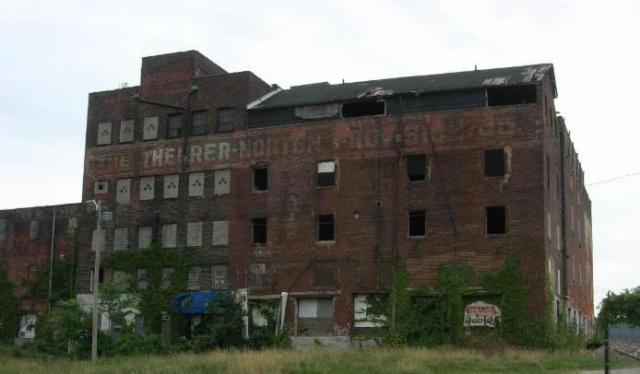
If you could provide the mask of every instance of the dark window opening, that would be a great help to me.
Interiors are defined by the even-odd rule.
[[[506,208],[503,206],[496,206],[492,207],[486,207],[486,227],[488,235],[506,234]]]
[[[426,163],[426,159],[425,155],[407,155],[406,159],[407,163],[407,174],[410,181],[421,181],[425,180]]]
[[[202,135],[207,133],[207,112],[205,111],[192,112],[191,123],[191,135]]]
[[[414,237],[421,237],[426,235],[426,215],[424,210],[417,210],[413,211],[409,211],[409,236]]]
[[[182,135],[182,118],[181,114],[172,114],[168,116],[167,138],[174,138],[178,137]]]
[[[335,177],[336,165],[335,161],[321,161],[323,162],[318,162],[317,167],[317,186],[322,187],[335,186]]]
[[[365,101],[361,101],[342,104],[342,117],[351,117],[364,116],[385,114],[385,102],[376,100],[369,100]]]
[[[252,221],[252,230],[253,244],[260,245],[266,245],[267,241],[267,218],[253,218]]]
[[[318,241],[334,241],[334,217],[331,213],[326,215],[319,215],[318,222]]]
[[[517,104],[536,103],[537,100],[536,85],[527,85],[525,86],[492,87],[487,89],[488,106],[513,105]]]
[[[492,150],[485,150],[485,176],[491,177],[496,176],[504,176],[506,167],[505,166],[505,153],[503,149],[496,149]]]
[[[218,109],[217,114],[217,132],[229,132],[234,130],[234,123],[233,108],[226,108],[222,109]]]
[[[264,166],[260,166],[262,167],[257,167],[253,169],[253,191],[266,191],[268,188],[268,168]]]

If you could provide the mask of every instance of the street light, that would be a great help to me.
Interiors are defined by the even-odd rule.
[[[102,224],[102,210],[99,202],[95,200],[90,200],[86,202],[90,211],[95,211],[96,215],[96,225],[95,258],[93,285],[93,297],[92,342],[91,358],[95,361],[97,357],[98,319],[98,296],[100,272],[100,253],[102,250],[102,242],[100,232]]]

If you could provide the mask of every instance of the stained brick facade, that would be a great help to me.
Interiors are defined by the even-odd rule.
[[[372,88],[355,95],[320,100],[323,84],[280,91],[249,72],[228,73],[195,51],[143,58],[141,86],[89,94],[84,180],[82,201],[99,199],[111,217],[105,225],[106,250],[137,250],[151,240],[198,254],[201,261],[199,275],[190,288],[248,288],[250,297],[267,297],[285,291],[290,294],[287,320],[292,334],[348,335],[354,324],[354,296],[389,292],[392,266],[407,267],[415,284],[434,285],[439,264],[466,262],[479,271],[497,271],[509,255],[518,255],[529,295],[528,306],[533,313],[542,311],[547,290],[547,276],[556,299],[589,332],[593,316],[590,202],[583,183],[583,174],[562,118],[556,116],[552,103],[556,95],[552,65],[521,67],[523,79],[510,91],[501,91],[510,80],[490,71],[458,73],[467,80],[464,87],[444,87],[426,93],[385,89],[385,81],[365,82]],[[78,293],[87,293],[94,256],[90,249],[94,224],[89,217],[79,229]],[[487,177],[486,159],[489,149],[504,159],[504,173]],[[407,162],[413,155],[424,161],[424,179],[410,181]],[[330,240],[319,240],[320,216],[334,220]],[[488,207],[504,215],[496,233],[488,231]],[[425,235],[410,235],[410,215],[415,213],[425,224]],[[335,170],[333,183],[319,187],[319,170]],[[266,186],[256,187],[256,169],[266,169]],[[485,74],[480,84],[471,84],[476,74]],[[414,81],[398,79],[394,84],[411,86]]]

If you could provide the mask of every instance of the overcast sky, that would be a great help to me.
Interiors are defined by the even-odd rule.
[[[555,106],[565,117],[584,169],[587,183],[640,171],[640,125],[637,119],[640,55],[640,2],[632,1],[334,1],[56,1],[0,1],[0,209],[80,201],[88,92],[117,88],[122,82],[138,85],[141,57],[195,48],[229,71],[251,70],[266,81],[284,86],[322,81],[333,83],[467,70],[546,62],[554,62],[559,95]],[[640,286],[640,247],[636,230],[640,229],[640,175],[588,188],[593,204],[594,261],[596,305],[607,291]]]

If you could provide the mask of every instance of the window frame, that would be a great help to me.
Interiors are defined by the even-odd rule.
[[[422,154],[409,154],[405,155],[406,170],[407,174],[407,178],[411,183],[418,182],[423,182],[428,180],[427,165],[427,159],[426,154],[420,153]],[[410,166],[410,159],[417,157],[421,157],[423,165],[422,175],[422,179],[412,179],[412,176]]]
[[[503,178],[507,175],[508,171],[507,154],[504,148],[495,148],[493,149],[485,149],[483,153],[484,158],[483,159],[484,163],[483,164],[484,168],[483,173],[484,171],[484,177],[489,178]],[[490,164],[488,161],[491,156],[488,156],[492,153],[496,152],[500,151],[502,155],[502,174],[494,174],[493,168],[489,166]]]
[[[235,107],[221,107],[216,109],[216,124],[215,133],[229,133],[235,131]],[[230,125],[230,128],[221,129],[221,113],[230,113],[230,121],[224,123]]]
[[[408,211],[408,216],[407,237],[413,239],[422,239],[426,237],[427,235],[427,220],[426,222],[427,217],[426,210],[424,209],[413,209]],[[421,211],[423,218],[423,234],[421,235],[412,235],[412,214],[417,213]]]
[[[179,138],[183,136],[184,128],[184,123],[182,113],[171,113],[167,115],[166,138],[169,139]],[[172,127],[172,120],[177,118],[180,126],[177,129]],[[172,130],[179,130],[177,134],[172,134]]]
[[[266,246],[268,243],[268,221],[267,217],[256,217],[251,219],[251,237],[252,245],[255,246]],[[264,241],[259,243],[256,239],[256,225],[260,225],[264,226]],[[255,222],[258,220],[264,220],[264,224]]]
[[[269,165],[265,164],[260,164],[253,167],[252,168],[252,192],[264,193],[269,191]],[[266,174],[264,178],[265,178],[265,187],[266,188],[262,189],[257,188],[256,183],[256,172],[259,170],[264,170]]]
[[[489,205],[485,207],[485,237],[499,237],[506,236],[508,232],[508,226],[507,224],[508,220],[508,214],[506,205]],[[503,232],[497,233],[489,233],[489,209],[495,209],[498,208],[503,208],[503,216],[504,220],[503,225],[504,229]]]
[[[338,163],[336,159],[327,159],[323,160],[317,161],[316,166],[316,188],[328,188],[337,187],[338,181]],[[328,172],[321,173],[319,169],[321,164],[330,162],[334,163],[333,164],[333,173],[326,173]],[[333,176],[331,184],[320,184],[320,178],[321,174],[332,174]]]
[[[331,243],[335,242],[335,215],[332,213],[325,214],[319,214],[317,220],[317,236],[316,238],[318,243]],[[321,222],[322,217],[330,217],[331,221],[330,220],[331,230],[331,239],[322,239],[321,234],[323,230],[321,229],[322,225],[328,225],[328,222]]]
[[[207,135],[209,131],[208,126],[209,120],[208,111],[206,110],[193,110],[195,111],[191,111],[190,116],[189,136],[198,136]],[[204,125],[202,128],[202,132],[195,133],[194,130],[195,117],[202,115],[204,119]],[[197,127],[200,128],[202,127]]]

